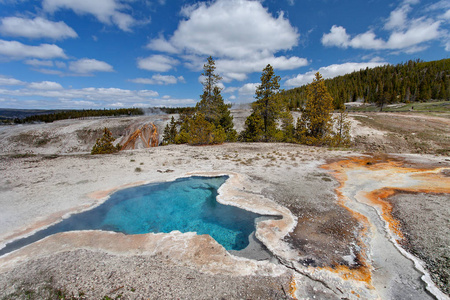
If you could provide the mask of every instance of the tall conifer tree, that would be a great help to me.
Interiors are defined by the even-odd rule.
[[[333,99],[328,92],[323,79],[319,72],[317,72],[313,81],[307,88],[307,102],[305,107],[302,111],[302,115],[297,125],[297,137],[299,142],[308,144],[317,145],[329,143],[331,136],[333,123],[332,121]]]
[[[261,77],[261,84],[257,87],[255,97],[256,101],[252,103],[252,107],[253,111],[252,114],[246,122],[246,127],[241,137],[246,140],[259,141],[270,141],[275,139],[277,128],[277,120],[282,109],[281,104],[277,96],[280,86],[279,82],[281,77],[275,76],[273,68],[269,63],[263,70]],[[257,127],[262,126],[262,129]]]
[[[236,132],[234,129],[233,118],[230,111],[230,106],[225,104],[221,94],[221,90],[218,85],[222,77],[215,73],[216,68],[214,59],[210,56],[207,60],[207,62],[204,66],[202,75],[204,76],[203,85],[203,94],[201,95],[201,99],[196,106],[197,113],[200,113],[204,115],[205,120],[213,124],[217,129],[220,125],[225,132],[227,141],[236,141]]]

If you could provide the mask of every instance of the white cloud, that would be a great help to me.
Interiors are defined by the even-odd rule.
[[[228,72],[225,75],[224,73],[223,80],[225,82],[230,82],[234,80],[241,81],[242,81],[246,80],[248,76],[247,75],[246,73]]]
[[[33,82],[28,85],[28,86],[30,89],[41,90],[59,90],[63,89],[62,85],[58,83],[49,81],[43,81],[41,82]]]
[[[262,72],[263,68],[270,64],[276,69],[281,70],[290,70],[305,66],[309,63],[305,58],[292,57],[288,58],[284,56],[277,57],[273,56],[269,57],[255,57],[247,59],[220,59],[216,61],[216,66],[219,73],[223,74],[224,80],[226,82],[233,80],[237,80],[241,81],[246,79],[248,73],[258,72]]]
[[[385,42],[379,39],[377,39],[374,33],[370,31],[358,35],[353,38],[347,33],[345,27],[333,25],[329,33],[322,36],[322,44],[326,46],[335,46],[343,48],[346,48],[350,46],[354,48],[369,49],[381,49],[385,47]]]
[[[130,80],[129,81],[140,84],[159,85],[163,85],[176,84],[179,82],[185,82],[185,80],[183,76],[176,77],[172,75],[165,75],[157,74],[152,76],[152,78],[138,78]]]
[[[388,48],[383,40],[376,38],[376,36],[373,32],[369,31],[368,32],[355,36],[349,43],[350,46],[354,48],[365,49],[379,49]]]
[[[112,66],[105,62],[94,59],[83,58],[83,59],[78,60],[70,63],[69,65],[69,69],[74,72],[77,73],[85,74],[89,74],[93,72],[113,72],[114,70]]]
[[[310,71],[303,74],[300,74],[295,77],[288,80],[285,82],[285,86],[296,87],[311,83],[314,78],[317,72],[321,73],[322,77],[325,79],[347,74],[356,71],[367,68],[372,68],[383,65],[388,64],[385,62],[375,61],[377,62],[371,62],[355,63],[351,62],[342,64],[335,64],[328,66],[319,68],[319,70]]]
[[[74,38],[78,37],[77,33],[70,27],[63,22],[54,22],[38,17],[30,19],[15,17],[6,17],[0,20],[0,33],[7,36],[13,36],[30,38],[34,39],[49,38],[56,40],[68,38]]]
[[[55,61],[54,63],[56,67],[61,68],[65,68],[67,67],[66,63],[59,61]]]
[[[0,100],[4,99],[3,107],[15,107],[40,108],[44,107],[63,108],[92,108],[115,107],[143,107],[166,106],[191,106],[195,104],[197,100],[186,98],[173,98],[169,96],[160,97],[158,92],[150,90],[131,90],[115,88],[97,88],[91,87],[80,89],[35,89],[30,87],[29,83],[27,88],[19,89],[0,89]],[[47,85],[40,83],[42,88]],[[56,88],[58,84],[52,86]],[[47,84],[48,87],[53,84]],[[34,85],[39,87],[39,84]]]
[[[422,43],[428,41],[439,38],[442,35],[439,31],[440,23],[442,22],[438,21],[434,22],[430,20],[414,20],[407,31],[401,32],[396,32],[392,33],[387,43],[387,49],[401,49],[417,45]]]
[[[448,9],[442,16],[443,19],[450,20],[450,9]]]
[[[450,8],[450,2],[447,0],[443,0],[436,2],[430,5],[425,9],[428,11],[434,11],[434,10],[442,12],[442,11]]]
[[[49,12],[54,12],[61,9],[69,9],[80,15],[87,14],[92,14],[101,22],[107,24],[114,24],[124,31],[130,31],[130,28],[137,22],[131,16],[123,12],[122,11],[128,7],[117,0],[75,0],[77,1],[69,0],[43,0],[43,9]]]
[[[63,74],[65,73],[59,70],[50,69],[40,68],[34,68],[33,71],[34,71],[49,75],[56,75],[63,76],[68,74]]]
[[[53,61],[46,60],[30,59],[28,60],[27,60],[23,63],[36,67],[43,67],[41,66],[48,67],[53,67]]]
[[[14,78],[9,77],[5,77],[0,75],[0,86],[10,86],[21,85],[25,85],[26,83],[22,81],[18,80]]]
[[[41,59],[62,58],[67,58],[64,52],[61,48],[56,45],[52,44],[41,44],[38,46],[32,46],[26,45],[16,41],[8,41],[0,39],[0,55],[6,56],[10,58],[20,59],[23,58],[37,58]]]
[[[407,15],[411,10],[411,9],[410,5],[404,5],[400,7],[391,12],[390,16],[384,26],[385,29],[390,30],[399,29],[403,29],[406,27],[407,23]]]
[[[261,84],[259,83],[248,83],[242,86],[242,87],[238,89],[239,94],[242,95],[254,95],[257,87]]]
[[[126,103],[128,107],[133,103],[143,102],[151,100],[159,95],[156,91],[146,90],[130,90],[115,88],[97,88],[91,87],[80,89],[65,89],[57,83],[51,82],[42,82],[40,83],[30,83],[27,88],[18,90],[0,89],[0,95],[3,95],[19,97],[42,97],[54,101],[88,101],[103,104],[109,106],[113,103],[120,102]]]
[[[162,36],[159,36],[161,37],[151,40],[146,46],[148,49],[174,54],[181,52],[173,45]]]
[[[170,70],[175,66],[179,64],[179,61],[175,59],[168,56],[162,55],[153,55],[146,58],[139,58],[137,62],[139,68],[142,69],[151,71],[162,72],[166,72]]]
[[[385,50],[398,50],[409,53],[417,52],[427,48],[424,43],[442,38],[446,36],[446,32],[440,29],[442,21],[437,21],[430,17],[421,17],[413,19],[408,19],[408,14],[412,9],[410,5],[417,4],[418,1],[413,0],[409,1],[404,1],[401,6],[392,11],[389,17],[384,24],[384,29],[390,32],[387,40],[380,38],[371,30],[353,37],[347,33],[345,28],[341,26],[333,25],[328,33],[323,34],[321,41],[324,46],[334,46],[342,48],[352,47],[358,49]]]
[[[213,56],[216,61],[217,70],[224,78],[225,83],[234,80],[246,80],[248,73],[259,72],[269,63],[276,69],[283,70],[291,70],[308,64],[306,58],[279,56],[275,55],[281,51],[289,50],[298,45],[299,34],[282,12],[275,17],[264,7],[260,1],[236,0],[218,0],[208,2],[198,2],[192,5],[183,7],[181,14],[186,18],[180,22],[176,31],[168,38],[161,35],[148,43],[147,48],[158,51],[173,54],[179,54],[184,61],[186,67],[195,70],[201,70],[205,60],[205,56]]]
[[[267,55],[282,50],[290,49],[298,44],[299,35],[282,13],[275,19],[258,1],[230,0],[219,0],[209,4],[205,3],[196,4],[191,11],[186,12],[188,19],[181,21],[177,29],[168,42],[161,37],[153,41],[148,45],[152,49],[161,50],[161,45],[167,48],[167,42],[175,49],[180,49],[200,55],[210,55],[220,57],[240,58],[263,53]]]
[[[324,34],[322,37],[321,41],[324,46],[335,46],[345,48],[347,48],[349,44],[350,37],[347,33],[345,28],[341,26],[333,25],[330,30],[330,33]]]
[[[198,101],[193,99],[187,98],[173,98],[170,96],[165,96],[160,99],[156,99],[152,101],[152,105],[150,106],[169,107],[190,106],[194,106],[197,102]]]

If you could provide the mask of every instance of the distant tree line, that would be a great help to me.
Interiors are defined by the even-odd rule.
[[[95,109],[82,110],[65,110],[48,113],[39,113],[21,118],[14,118],[2,117],[1,122],[5,124],[17,124],[36,123],[43,122],[47,123],[59,120],[90,117],[133,116],[144,115],[146,110],[161,112],[168,114],[191,114],[195,112],[195,107],[156,107],[148,109],[134,108],[109,109],[93,110]]]
[[[405,103],[434,100],[450,100],[450,59],[443,59],[443,60],[424,62],[420,60],[411,60],[407,62],[396,65],[386,65],[370,69],[368,68],[345,75],[329,79],[324,80],[325,85],[333,100],[333,105],[336,110],[344,107],[344,103],[360,100],[366,103],[374,103],[380,106],[391,103]],[[282,92],[280,96],[290,109],[296,109],[304,106],[307,100],[307,85]]]
[[[49,114],[45,114],[29,116],[21,119],[17,118],[13,120],[13,123],[19,124],[43,122],[47,123],[66,119],[83,118],[92,117],[115,116],[130,116],[143,115],[144,111],[140,108],[122,108],[120,109],[108,109],[96,110],[92,109],[86,110],[73,110],[61,111]]]
[[[195,112],[195,107],[159,107],[158,109],[167,114],[191,114]]]

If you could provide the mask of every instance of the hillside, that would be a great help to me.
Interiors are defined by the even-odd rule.
[[[31,154],[62,154],[89,153],[97,138],[100,138],[104,127],[109,128],[118,143],[124,144],[131,134],[146,124],[152,123],[157,127],[161,142],[163,130],[166,124],[170,122],[171,115],[157,115],[111,118],[95,118],[64,120],[51,123],[39,124],[13,125],[0,126],[0,154],[6,155]],[[359,151],[395,153],[410,153],[448,155],[450,150],[450,141],[449,137],[450,119],[447,113],[431,116],[414,113],[372,113],[354,112],[349,115],[352,126],[351,134],[353,142],[352,148]],[[250,113],[249,109],[231,110],[234,118],[235,129],[239,132],[243,130],[245,121]],[[292,112],[295,119],[299,117],[299,112]],[[422,126],[413,126],[420,123]]]
[[[340,108],[347,102],[361,101],[383,105],[393,103],[399,103],[422,102],[432,100],[450,100],[450,59],[443,59],[436,61],[424,62],[419,60],[415,61],[411,60],[403,64],[382,66],[371,69],[365,69],[341,76],[325,80],[325,84],[333,98],[335,107]],[[283,92],[283,98],[291,109],[300,107],[306,102],[306,85]]]

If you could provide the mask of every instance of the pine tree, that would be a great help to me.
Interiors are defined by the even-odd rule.
[[[241,132],[239,139],[240,140],[244,142],[258,142],[263,140],[264,136],[264,124],[263,120],[260,115],[255,113],[256,112],[252,112],[252,114],[248,117],[247,118],[245,122],[245,127],[244,131]]]
[[[286,142],[290,143],[294,142],[294,138],[295,130],[293,123],[293,117],[290,111],[286,110],[281,113],[280,114],[281,125],[281,129],[279,132],[279,137],[276,139],[281,142]]]
[[[212,123],[208,122],[205,118],[203,114],[198,113],[189,121],[190,125],[190,138],[188,144],[195,145],[220,144],[224,142],[226,138],[226,134],[224,130],[220,125],[217,127]]]
[[[107,128],[105,127],[103,131],[103,134],[102,138],[97,138],[96,143],[93,147],[91,151],[91,154],[106,154],[118,152],[121,148],[119,144],[116,146],[112,145],[115,140],[115,139],[112,135],[111,131]]]
[[[343,109],[339,111],[339,112],[335,118],[335,131],[333,139],[333,145],[336,146],[349,146],[351,143],[350,129],[351,127],[347,112]]]
[[[296,133],[299,142],[312,145],[328,144],[331,138],[332,124],[333,99],[328,92],[323,79],[319,72],[317,72],[313,81],[307,88],[307,99],[306,107],[302,111],[302,115],[297,125]]]
[[[165,127],[163,134],[163,143],[164,145],[173,144],[175,143],[175,139],[178,133],[177,130],[176,126],[176,122],[173,116],[172,117],[170,123],[168,123]]]
[[[236,141],[236,131],[234,130],[233,117],[230,111],[230,106],[225,104],[221,94],[221,89],[217,86],[222,78],[219,75],[215,74],[215,60],[210,56],[203,68],[204,72],[201,74],[204,76],[203,87],[203,94],[201,95],[201,99],[196,106],[196,111],[204,116],[205,120],[213,124],[217,129],[220,125],[225,132],[227,141]]]
[[[261,83],[257,88],[255,97],[256,101],[252,103],[252,108],[253,112],[251,116],[251,120],[246,121],[246,127],[242,135],[245,139],[255,141],[272,141],[276,139],[277,127],[277,120],[282,110],[282,104],[277,96],[280,86],[279,82],[281,77],[275,76],[273,68],[269,63],[263,70],[261,77]],[[262,128],[259,128],[260,124],[260,118],[262,121]],[[260,131],[262,131],[262,136],[260,135]]]

